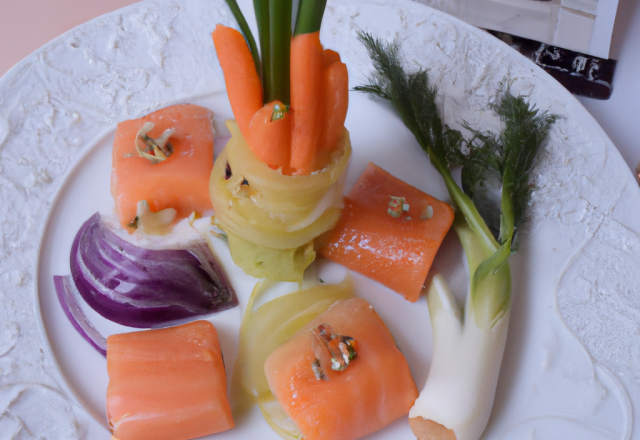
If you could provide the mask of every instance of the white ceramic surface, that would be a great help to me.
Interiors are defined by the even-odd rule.
[[[343,5],[330,3],[322,39],[326,45],[339,49],[351,72],[351,85],[360,84],[370,67],[352,29],[365,27],[384,38],[399,36],[411,51],[406,62],[432,69],[432,79],[440,85],[445,117],[451,125],[466,120],[494,129],[500,124],[490,113],[481,111],[495,96],[499,83],[510,82],[513,92],[527,94],[540,107],[562,115],[537,171],[533,210],[533,227],[522,239],[520,250],[513,258],[514,299],[510,332],[493,414],[484,439],[517,439],[578,438],[586,440],[638,438],[632,434],[632,404],[640,404],[639,386],[624,368],[632,363],[626,358],[612,365],[588,344],[591,335],[565,325],[562,314],[567,302],[584,300],[565,296],[575,271],[592,267],[580,257],[597,244],[594,252],[606,254],[612,249],[595,242],[601,232],[621,225],[634,235],[639,228],[636,206],[639,196],[632,177],[616,150],[589,114],[561,86],[510,49],[476,29],[417,4],[398,1],[379,1],[365,5],[359,1]],[[38,220],[45,233],[38,256],[36,304],[45,346],[63,380],[60,386],[84,407],[103,427],[106,374],[105,361],[77,336],[60,309],[52,289],[51,275],[68,273],[68,253],[73,236],[82,222],[97,210],[107,212],[113,208],[109,193],[109,148],[115,122],[175,102],[194,102],[210,106],[220,119],[231,114],[221,89],[220,71],[209,67],[210,80],[197,82],[193,87],[183,87],[180,76],[164,76],[174,65],[216,61],[206,49],[194,46],[152,73],[169,84],[151,105],[142,88],[127,99],[124,111],[117,108],[118,101],[100,117],[93,117],[88,105],[79,111],[95,123],[60,136],[80,136],[84,146],[73,163],[66,163],[53,178],[59,186],[58,196],[52,202],[49,220]],[[353,92],[346,126],[351,131],[354,153],[347,182],[347,190],[370,160],[417,187],[446,199],[443,184],[402,124],[386,104]],[[429,364],[431,334],[425,300],[410,305],[389,290],[357,275],[357,294],[368,299],[387,322],[407,358],[419,389],[424,384]],[[220,325],[228,372],[231,365],[241,309],[233,309],[211,319]],[[278,438],[255,411],[249,420],[216,438]],[[100,23],[91,21],[43,48],[40,58],[55,52],[57,65],[79,61],[59,48],[83,33],[93,32]],[[115,21],[153,13],[154,9],[177,3],[169,1],[143,3],[109,16]],[[369,437],[384,439],[412,438],[405,419]],[[227,265],[244,306],[251,281],[243,278],[237,268]],[[5,89],[21,81],[15,69],[0,84]],[[83,95],[59,96],[65,106],[76,107]],[[13,119],[7,118],[11,129],[5,142],[5,154],[12,154]],[[168,19],[180,25],[181,15],[194,12],[175,8]],[[588,214],[600,211],[605,215],[594,231]],[[453,240],[448,240],[451,259],[458,258]],[[453,277],[463,266],[445,269],[442,261],[438,264]],[[159,24],[148,32],[162,32],[164,16],[158,16]],[[216,18],[218,3],[207,10],[207,18]],[[42,118],[37,112],[24,112],[24,118]],[[103,332],[117,331],[117,327],[103,323]],[[573,201],[586,203],[589,209],[574,208]],[[102,86],[99,81],[86,83],[88,88]],[[568,175],[576,181],[574,187],[562,177]],[[228,264],[228,256],[220,248],[220,258]],[[32,247],[37,245],[37,236],[28,237]],[[630,237],[632,250],[640,248]],[[221,20],[228,22],[230,17],[222,13]],[[180,43],[180,33],[172,37]],[[110,438],[106,428],[102,438]]]

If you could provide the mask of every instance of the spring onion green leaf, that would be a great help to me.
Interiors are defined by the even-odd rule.
[[[258,75],[262,79],[264,102],[267,103],[278,100],[287,105],[289,104],[290,76],[290,44],[292,32],[291,26],[292,10],[292,0],[253,0],[258,27],[260,47],[259,53],[252,34],[236,0],[226,0],[233,14],[246,38],[252,54]]]
[[[269,0],[269,31],[268,46],[269,44],[268,58],[263,58],[263,79],[264,99],[266,103],[276,100],[280,101],[287,106],[290,102],[290,52],[292,32],[291,26],[292,12],[292,0]]]
[[[322,20],[326,4],[326,0],[300,0],[298,10],[294,35],[297,35],[316,32],[320,30]]]

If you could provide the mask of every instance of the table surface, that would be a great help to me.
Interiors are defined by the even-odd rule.
[[[615,73],[613,94],[609,100],[601,101],[585,98],[579,98],[582,103],[595,118],[616,145],[630,169],[634,170],[640,159],[640,46],[640,3],[636,0],[620,0],[612,42],[611,55],[619,60]],[[3,45],[0,55],[0,75],[4,74],[12,66],[48,41],[74,27],[95,17],[136,2],[135,0],[103,0],[99,1],[79,0],[21,0],[0,2],[0,14],[4,19],[4,25],[0,29],[0,41],[12,43]]]

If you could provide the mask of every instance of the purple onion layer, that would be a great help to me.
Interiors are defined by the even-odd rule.
[[[73,242],[70,261],[72,278],[77,290],[90,307],[107,319],[126,326],[140,328],[155,328],[177,323],[191,317],[219,312],[236,306],[238,302],[234,292],[220,267],[205,242],[195,244],[188,249],[172,250],[151,250],[136,246],[119,237],[102,222],[100,215],[96,213],[81,227]]]
[[[65,314],[79,334],[99,352],[105,357],[107,345],[106,338],[97,330],[93,326],[86,316],[79,303],[79,294],[74,284],[71,276],[54,276],[54,285],[57,296]]]

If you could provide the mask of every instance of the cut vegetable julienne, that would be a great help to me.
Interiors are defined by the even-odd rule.
[[[226,376],[218,337],[215,327],[207,321],[196,321],[191,323],[171,328],[114,335],[107,338],[107,368],[110,380],[107,390],[107,415],[114,440],[186,440],[220,432],[233,428],[234,424],[227,395]]]
[[[298,333],[277,349],[266,359],[265,372],[269,387],[287,415],[291,418],[306,440],[348,440],[360,438],[381,428],[408,413],[418,393],[404,356],[399,351],[391,334],[381,319],[365,299],[355,298],[339,302],[302,328]],[[335,333],[353,338],[357,355],[343,371],[333,371],[330,359],[319,357],[313,343],[316,336],[311,330],[328,323]],[[317,369],[317,360],[325,378],[318,378]]]
[[[291,101],[293,116],[291,153],[291,167],[301,174],[308,174],[315,170],[316,164],[316,153],[322,129],[319,124],[323,119],[321,113],[322,109],[323,86],[323,48],[319,39],[319,31],[295,36],[291,43]]]
[[[230,120],[227,124],[232,134],[232,138],[217,159],[211,174],[210,187],[211,198],[217,220],[223,229],[244,240],[243,245],[245,250],[242,254],[232,250],[232,255],[236,264],[251,274],[255,265],[254,252],[247,252],[247,246],[263,247],[295,254],[297,249],[308,245],[319,235],[331,229],[339,219],[343,202],[344,175],[349,162],[351,147],[346,129],[329,165],[321,171],[307,176],[289,176],[269,167],[256,156],[246,142],[236,123]],[[280,280],[292,280],[290,276],[282,278],[278,273],[296,273],[295,280],[302,279],[303,270],[313,259],[300,268],[298,262],[291,260],[293,266],[274,273],[270,278]]]
[[[347,197],[342,216],[335,228],[328,234],[319,253],[329,259],[376,280],[414,302],[418,299],[427,275],[440,244],[451,227],[454,217],[452,207],[401,181],[375,165],[370,163]]]
[[[154,213],[170,207],[177,211],[177,219],[188,217],[193,211],[201,213],[212,209],[208,193],[208,182],[213,163],[213,137],[211,119],[213,115],[210,110],[194,105],[185,104],[171,106],[157,111],[138,119],[125,121],[118,124],[114,142],[111,190],[122,227],[132,226],[136,217],[137,203],[145,199]],[[166,156],[160,161],[151,160],[146,156],[157,157],[152,146],[144,157],[139,154],[139,132],[149,122],[154,124],[153,128],[144,134],[150,139],[171,146],[171,154]],[[169,129],[174,130],[169,139],[158,139]]]
[[[299,2],[294,37],[291,31],[292,1],[255,0],[254,6],[260,37],[260,52],[259,57],[251,31],[235,0],[226,0],[246,38],[237,30],[218,24],[212,37],[224,76],[230,103],[237,122],[229,125],[233,137],[218,159],[211,176],[210,192],[218,224],[238,243],[242,243],[242,250],[234,249],[234,240],[228,240],[234,262],[248,274],[284,281],[302,279],[304,270],[315,258],[315,251],[308,252],[315,238],[335,226],[343,205],[341,191],[350,152],[349,134],[344,128],[348,104],[348,72],[338,53],[323,48],[318,37],[326,0],[306,0]],[[265,269],[263,256],[274,256],[270,261],[274,268]],[[290,258],[300,254],[305,258]]]
[[[225,73],[225,79],[227,94],[231,103],[234,115],[241,130],[247,133],[252,118],[263,105],[263,95],[262,86],[251,53],[243,36],[237,31],[222,25],[218,25],[212,35],[217,54],[222,68]]]
[[[228,228],[238,235],[259,245],[279,249],[290,249],[306,244],[320,234],[332,228],[339,218],[342,205],[343,174],[348,165],[351,152],[351,144],[345,131],[333,160],[324,170],[309,176],[288,176],[268,167],[255,156],[245,141],[235,122],[229,121],[227,125],[233,136],[217,160],[211,175],[210,186],[211,197],[216,216],[223,228]],[[227,168],[230,174],[227,178]]]
[[[237,305],[236,297],[219,265],[204,242],[194,243],[189,249],[177,250],[152,250],[139,247],[124,240],[108,229],[97,212],[79,229],[72,246],[70,264],[73,281],[80,294],[90,307],[107,319],[131,327],[146,328],[167,325],[189,317],[208,314],[228,309]]]
[[[252,149],[262,162],[268,164],[271,168],[283,170],[289,170],[290,155],[291,123],[287,107],[279,101],[272,101],[255,113],[251,120],[250,126],[248,144],[254,146]],[[256,147],[258,144],[260,148]]]

